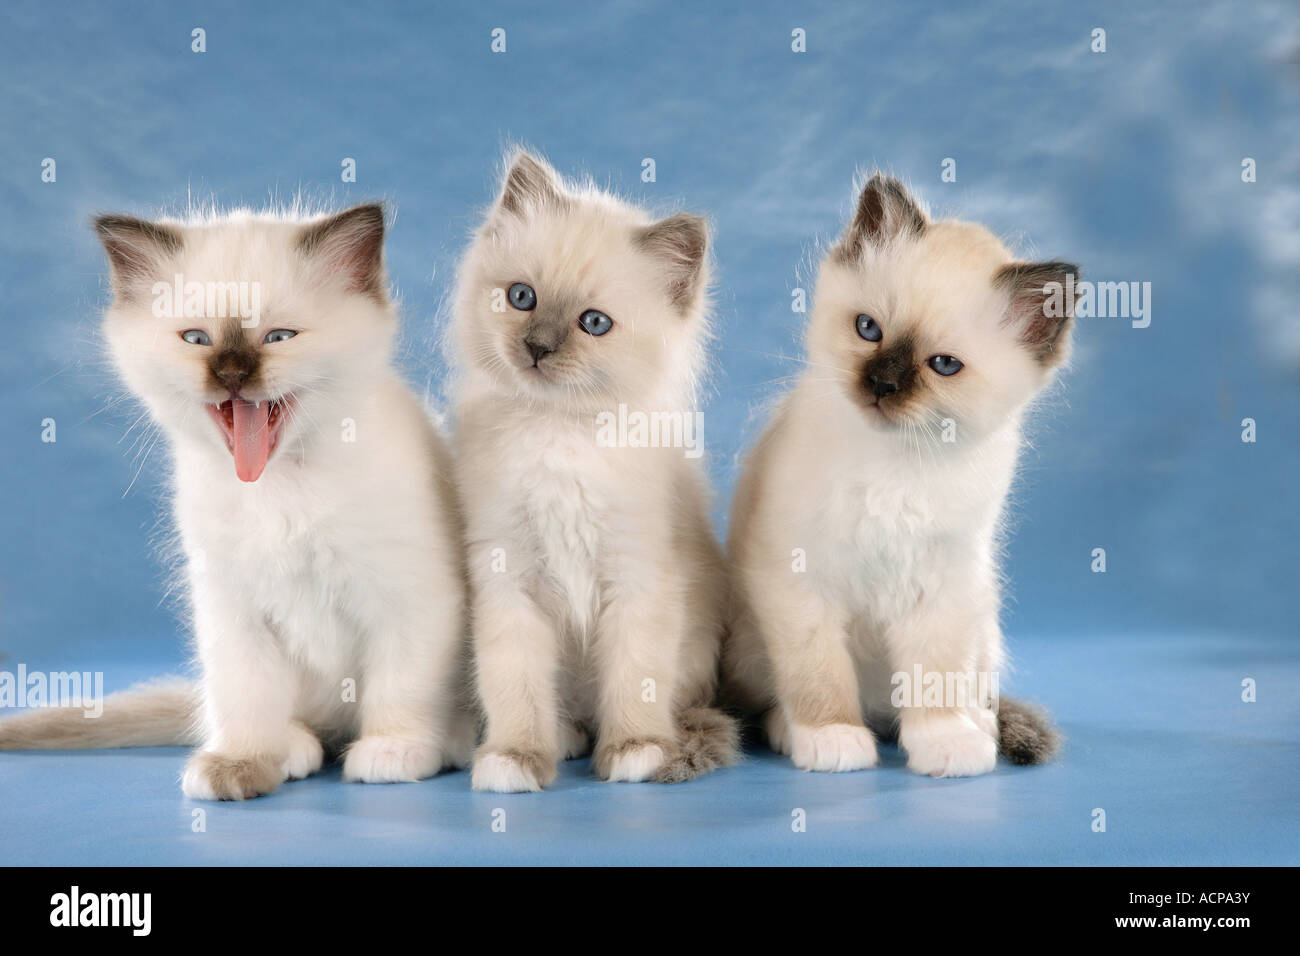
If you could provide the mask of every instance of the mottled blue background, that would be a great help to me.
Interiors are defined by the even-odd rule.
[[[604,3],[281,4],[90,3],[7,2],[0,14],[0,328],[0,651],[35,668],[108,668],[111,684],[173,666],[184,654],[155,548],[167,456],[119,397],[97,337],[97,313],[105,301],[104,260],[86,223],[93,212],[149,214],[199,200],[258,205],[299,192],[340,203],[382,197],[397,210],[387,252],[405,320],[403,361],[413,380],[438,396],[443,374],[436,347],[452,269],[508,142],[532,143],[566,173],[585,173],[655,207],[705,210],[716,224],[718,342],[705,426],[721,521],[741,452],[759,425],[758,407],[798,370],[800,316],[790,311],[791,289],[811,285],[811,262],[849,213],[854,171],[879,164],[908,179],[937,212],[982,220],[1029,255],[1077,260],[1089,279],[1152,282],[1152,324],[1141,330],[1118,318],[1081,322],[1074,369],[1037,418],[1015,501],[1007,627],[1028,689],[1052,705],[1076,739],[1106,740],[1144,714],[1187,749],[1168,770],[1202,759],[1199,740],[1249,710],[1252,731],[1285,746],[1283,765],[1295,767],[1300,440],[1300,92],[1300,35],[1291,3],[996,4]],[[1268,688],[1253,709],[1236,701],[1246,675]],[[492,28],[507,29],[508,53],[489,52]],[[1108,573],[1089,572],[1092,548],[1107,549]],[[340,183],[341,158],[357,159],[358,182]],[[11,773],[28,773],[42,758],[5,758]],[[1089,52],[1092,28],[1108,30],[1107,53]],[[207,53],[189,51],[193,27],[207,29]],[[791,53],[792,28],[807,30],[808,53]],[[42,158],[57,159],[57,183],[40,181]],[[656,159],[658,182],[640,182],[642,158]],[[1241,182],[1242,158],[1258,162],[1258,183]],[[1258,442],[1241,443],[1242,418],[1258,422]],[[58,443],[40,442],[45,417],[57,419]],[[939,182],[944,157],[957,160],[957,182]],[[464,789],[461,775],[421,786]],[[158,799],[179,800],[167,775]]]

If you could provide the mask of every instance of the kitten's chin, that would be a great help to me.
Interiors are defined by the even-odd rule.
[[[513,377],[518,389],[536,399],[555,401],[563,401],[571,397],[572,390],[567,382],[553,371],[541,366],[516,366],[513,370]]]
[[[876,400],[862,401],[863,416],[871,427],[883,430],[895,430],[902,424],[902,420],[886,409]]]
[[[205,408],[217,427],[234,460],[236,476],[243,482],[252,483],[260,478],[277,447],[283,430],[292,412],[294,399],[288,395],[272,400],[251,401],[240,398],[228,399],[220,403],[206,403]]]

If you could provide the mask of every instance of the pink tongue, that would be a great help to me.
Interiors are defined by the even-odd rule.
[[[269,456],[271,431],[269,420],[271,405],[269,401],[258,404],[240,399],[233,399],[233,452],[237,475],[243,482],[256,482],[263,472]]]

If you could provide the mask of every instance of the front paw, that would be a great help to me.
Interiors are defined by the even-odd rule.
[[[281,766],[282,778],[291,780],[302,779],[320,770],[324,757],[322,745],[316,735],[299,723],[295,722],[290,727],[288,756]]]
[[[667,745],[660,741],[632,739],[613,745],[603,745],[598,748],[594,761],[596,773],[610,782],[645,782],[663,767],[667,759]]]
[[[232,756],[209,751],[198,751],[192,755],[183,774],[182,787],[186,796],[196,799],[233,801],[251,799],[274,791],[286,776],[276,760],[264,756]]]
[[[874,767],[877,762],[876,744],[872,734],[865,726],[840,723],[811,727],[791,722],[789,726],[789,751],[796,766],[805,771],[834,772],[848,772]]]
[[[344,761],[343,776],[346,781],[371,783],[414,782],[434,775],[441,769],[442,757],[439,747],[429,740],[375,734],[361,737],[348,748]]]
[[[539,791],[554,780],[557,772],[556,761],[538,751],[514,749],[502,751],[481,751],[475,756],[471,776],[471,785],[473,790],[510,793]]]
[[[904,714],[900,729],[899,742],[908,755],[908,768],[916,773],[933,777],[955,777],[979,775],[993,770],[996,764],[997,747],[995,738],[966,714],[950,712],[930,713]]]

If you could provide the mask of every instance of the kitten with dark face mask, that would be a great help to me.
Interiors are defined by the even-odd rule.
[[[659,220],[592,187],[569,187],[540,159],[521,152],[510,163],[500,194],[461,265],[453,330],[459,365],[457,467],[466,516],[477,682],[486,718],[486,738],[474,759],[473,787],[493,791],[538,790],[553,780],[559,759],[585,754],[595,733],[594,769],[609,781],[683,780],[735,759],[735,726],[711,704],[726,604],[726,575],[708,521],[706,482],[698,458],[682,447],[602,440],[600,422],[622,410],[692,416],[706,333],[707,229],[702,219],[684,213]]]
[[[1033,709],[996,696],[997,676],[1004,663],[997,547],[1005,501],[1013,479],[1025,410],[1067,356],[1073,304],[1053,311],[1052,296],[1078,268],[1063,262],[1018,262],[989,231],[970,222],[932,221],[898,181],[876,174],[861,192],[854,219],[821,266],[807,336],[808,366],[750,455],[733,504],[729,548],[735,591],[733,630],[723,657],[728,694],[749,711],[765,713],[770,744],[805,770],[846,771],[872,767],[878,758],[872,727],[897,734],[913,771],[932,776],[975,775],[993,769],[999,748],[1016,763],[1045,760],[1057,746],[1054,732]]]
[[[112,270],[114,299],[104,318],[104,334],[121,377],[166,434],[174,459],[173,511],[186,566],[201,681],[142,689],[108,698],[100,719],[85,720],[80,709],[39,711],[0,722],[0,749],[198,744],[183,776],[184,792],[194,798],[244,800],[320,769],[324,745],[345,748],[344,778],[370,782],[415,780],[468,760],[476,738],[470,710],[457,702],[465,671],[464,579],[458,516],[447,453],[425,410],[390,364],[397,322],[383,269],[384,222],[381,207],[367,204],[329,217],[246,213],[152,222],[117,215],[95,222]]]

